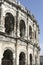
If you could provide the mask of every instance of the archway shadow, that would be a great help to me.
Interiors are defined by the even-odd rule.
[[[7,49],[7,51],[6,49],[3,55],[2,61],[2,65],[13,65],[13,54],[11,50]]]

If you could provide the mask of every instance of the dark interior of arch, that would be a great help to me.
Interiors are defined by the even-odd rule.
[[[29,27],[29,32],[30,40],[32,37],[32,29],[30,25]]]
[[[22,19],[20,22],[20,35],[21,37],[25,35],[25,27],[26,29],[25,23]]]
[[[30,65],[32,65],[32,54],[30,54]]]
[[[25,53],[21,52],[19,58],[19,65],[25,65]]]
[[[36,38],[36,30],[35,32],[35,40]]]
[[[14,30],[14,18],[12,14],[11,13],[7,13],[5,19],[5,31],[7,34],[11,34],[9,33]]]
[[[2,60],[2,65],[13,65],[13,54],[11,50],[8,49],[4,52]]]

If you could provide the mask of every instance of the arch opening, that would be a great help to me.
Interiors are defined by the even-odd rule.
[[[7,34],[11,34],[9,33],[14,30],[14,18],[12,14],[10,13],[6,13],[5,22],[5,31]]]
[[[25,30],[26,28],[25,23],[22,19],[20,22],[20,35],[21,37],[25,35]]]
[[[25,65],[25,53],[23,52],[21,52],[19,58],[19,65]]]
[[[7,51],[6,49],[3,55],[2,61],[2,65],[13,65],[13,54],[11,50],[7,49]]]
[[[36,30],[35,32],[35,40],[36,38]]]
[[[32,29],[30,25],[29,27],[29,34],[31,40],[32,38]]]
[[[32,54],[30,54],[30,65],[32,65]]]

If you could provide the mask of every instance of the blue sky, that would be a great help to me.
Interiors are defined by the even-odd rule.
[[[34,15],[38,21],[38,22],[40,29],[40,34],[39,39],[41,50],[40,55],[43,55],[43,0],[17,0],[20,1],[22,5],[23,5],[34,14]]]

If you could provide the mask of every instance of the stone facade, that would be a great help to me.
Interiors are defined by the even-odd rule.
[[[1,0],[0,3],[0,65],[2,64],[3,65],[8,65],[10,62],[10,65],[40,65],[40,56],[39,58],[40,53],[39,38],[39,32],[40,34],[39,27],[37,21],[31,12],[29,11],[23,6],[15,0],[16,1],[12,0],[14,1],[10,0]]]

